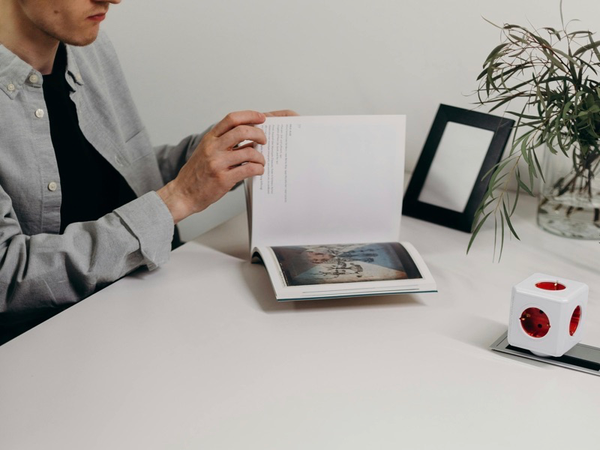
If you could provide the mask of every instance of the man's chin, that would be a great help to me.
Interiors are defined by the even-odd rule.
[[[96,33],[91,33],[85,36],[70,37],[68,38],[62,39],[62,42],[69,45],[81,47],[86,46],[92,44],[96,40],[98,36],[98,32],[94,32]]]

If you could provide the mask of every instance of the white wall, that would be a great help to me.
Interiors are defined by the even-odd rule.
[[[560,27],[559,0],[432,0],[170,0],[125,1],[113,6],[104,25],[115,44],[138,107],[155,143],[175,142],[185,135],[201,131],[230,111],[244,109],[269,110],[289,108],[305,115],[330,114],[406,114],[408,118],[407,141],[407,170],[414,168],[439,103],[471,109],[474,99],[468,96],[476,86],[476,78],[487,55],[499,42],[499,32],[482,18],[501,24],[505,22]],[[183,237],[188,239],[243,210],[243,197],[240,189],[206,211],[187,220],[182,227]],[[600,31],[600,2],[596,0],[565,0],[565,18],[579,18],[582,22],[573,26]]]

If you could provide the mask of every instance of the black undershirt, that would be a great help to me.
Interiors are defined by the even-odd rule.
[[[66,64],[66,50],[62,42],[59,46],[51,74],[43,76],[43,90],[50,123],[51,138],[56,156],[60,178],[60,184],[62,196],[60,234],[71,223],[96,220],[137,197],[125,180],[87,140],[80,129],[75,105],[70,98],[71,89],[65,78]]]

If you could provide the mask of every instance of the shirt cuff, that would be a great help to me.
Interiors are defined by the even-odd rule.
[[[157,193],[153,191],[147,193],[135,200],[115,210],[116,213],[139,242],[140,251],[149,270],[153,270],[169,260],[174,229],[173,217],[167,207]]]

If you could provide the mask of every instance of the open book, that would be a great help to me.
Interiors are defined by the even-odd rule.
[[[260,127],[266,134],[268,144],[256,146],[266,159],[265,174],[246,181],[246,188],[251,256],[254,262],[262,260],[267,270],[278,300],[303,300],[355,296],[426,292],[436,291],[436,285],[423,260],[411,244],[399,241],[403,191],[405,127],[405,116],[297,116],[268,118]]]

